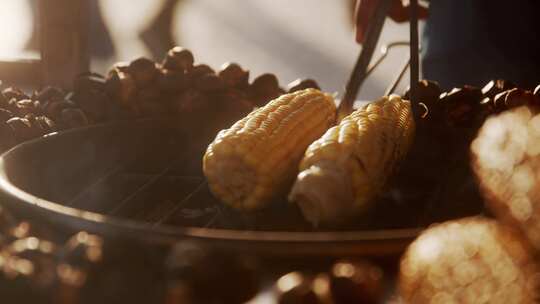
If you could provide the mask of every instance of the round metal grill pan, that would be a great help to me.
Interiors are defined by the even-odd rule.
[[[215,133],[201,131],[170,120],[142,120],[98,125],[54,134],[21,144],[0,156],[0,188],[4,195],[4,203],[30,217],[51,222],[73,230],[85,230],[106,235],[134,236],[157,242],[174,242],[188,238],[194,238],[230,248],[272,255],[393,255],[401,252],[420,230],[410,218],[399,216],[400,209],[383,199],[379,204],[391,204],[360,220],[353,226],[337,229],[326,227],[314,229],[304,222],[294,206],[285,202],[276,202],[275,207],[255,214],[245,215],[226,208],[211,195],[201,171],[201,159],[204,149]],[[389,208],[398,208],[388,213]]]

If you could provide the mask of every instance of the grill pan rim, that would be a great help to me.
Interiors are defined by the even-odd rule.
[[[5,159],[11,154],[16,153],[22,149],[30,149],[35,145],[54,137],[83,133],[90,130],[133,124],[133,120],[120,122],[104,123],[70,130],[52,133],[20,144],[3,153],[0,157],[0,190],[5,196],[2,204],[7,204],[16,209],[23,209],[32,213],[55,217],[62,223],[85,230],[101,231],[107,234],[117,234],[120,230],[131,233],[141,233],[146,236],[150,236],[168,241],[186,238],[192,238],[211,241],[227,241],[244,243],[248,242],[257,243],[281,243],[287,245],[294,243],[310,245],[316,243],[323,244],[326,248],[330,244],[357,245],[363,243],[395,243],[399,251],[405,248],[401,248],[415,239],[425,227],[417,227],[394,229],[342,231],[309,231],[301,232],[238,230],[196,227],[182,227],[170,225],[163,225],[156,227],[152,227],[140,221],[92,212],[67,206],[38,197],[19,188],[9,181],[5,168]],[[153,119],[144,119],[137,122],[148,121]]]

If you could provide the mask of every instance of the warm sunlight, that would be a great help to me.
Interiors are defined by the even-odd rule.
[[[28,52],[23,51],[24,47],[32,32],[33,24],[31,9],[28,1],[14,0],[2,0],[0,3],[0,28],[2,29],[0,33],[0,58],[27,57],[32,55]]]

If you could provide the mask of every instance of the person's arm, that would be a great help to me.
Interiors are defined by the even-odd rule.
[[[377,6],[379,4],[379,0],[356,0],[356,7],[355,11],[356,21],[356,41],[360,44],[364,42],[366,32],[369,24]],[[404,22],[409,20],[409,6],[404,6],[401,0],[395,0],[389,12],[388,16],[393,20],[397,22]],[[419,8],[418,15],[420,19],[426,18],[428,14],[428,9],[420,5]]]

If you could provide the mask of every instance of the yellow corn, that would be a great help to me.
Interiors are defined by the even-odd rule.
[[[298,164],[309,144],[319,137],[334,123],[336,110],[334,101],[332,97],[315,89],[307,89],[289,94],[285,94],[270,102],[265,106],[254,111],[236,123],[230,128],[219,132],[214,142],[209,145],[203,159],[203,170],[212,192],[224,202],[235,208],[243,210],[251,210],[261,208],[267,205],[275,198],[286,194],[293,182],[298,171]]]
[[[333,223],[343,221],[368,209],[373,199],[381,192],[398,161],[406,154],[412,142],[414,131],[414,122],[409,101],[402,100],[399,96],[392,95],[369,104],[347,116],[336,126],[331,128],[319,139],[311,144],[306,151],[295,183],[288,200],[298,203],[306,219],[316,225],[320,222]]]

